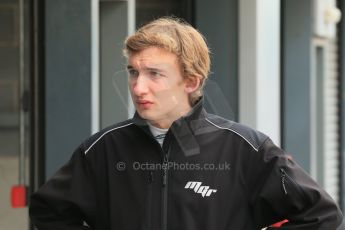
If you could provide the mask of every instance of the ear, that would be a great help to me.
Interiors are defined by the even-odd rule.
[[[191,93],[195,91],[199,88],[200,84],[200,78],[199,78],[195,76],[189,76],[185,78],[185,90],[187,93]]]

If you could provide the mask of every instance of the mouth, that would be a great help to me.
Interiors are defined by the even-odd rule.
[[[153,102],[146,100],[137,100],[136,103],[139,107],[145,109],[150,108],[153,104]]]

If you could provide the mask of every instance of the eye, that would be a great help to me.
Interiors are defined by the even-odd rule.
[[[164,75],[157,71],[152,70],[150,71],[149,72],[149,76],[153,78],[158,78],[164,76]]]
[[[137,70],[133,69],[129,69],[127,70],[128,76],[129,77],[138,77],[139,74]]]

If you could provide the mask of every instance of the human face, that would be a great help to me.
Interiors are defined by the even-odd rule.
[[[191,108],[189,104],[187,87],[182,75],[180,66],[176,55],[172,53],[156,47],[150,47],[138,52],[131,54],[128,59],[128,67],[127,65],[128,75],[129,87],[133,102],[138,113],[142,118],[148,121],[153,125],[160,128],[169,128],[174,121],[187,113]]]

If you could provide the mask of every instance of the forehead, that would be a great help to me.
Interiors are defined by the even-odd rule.
[[[143,50],[130,54],[128,58],[128,64],[132,66],[137,68],[142,67],[160,66],[164,67],[165,66],[169,67],[168,66],[172,67],[173,66],[178,67],[178,60],[177,55],[174,54],[161,48],[155,47],[150,47]]]

